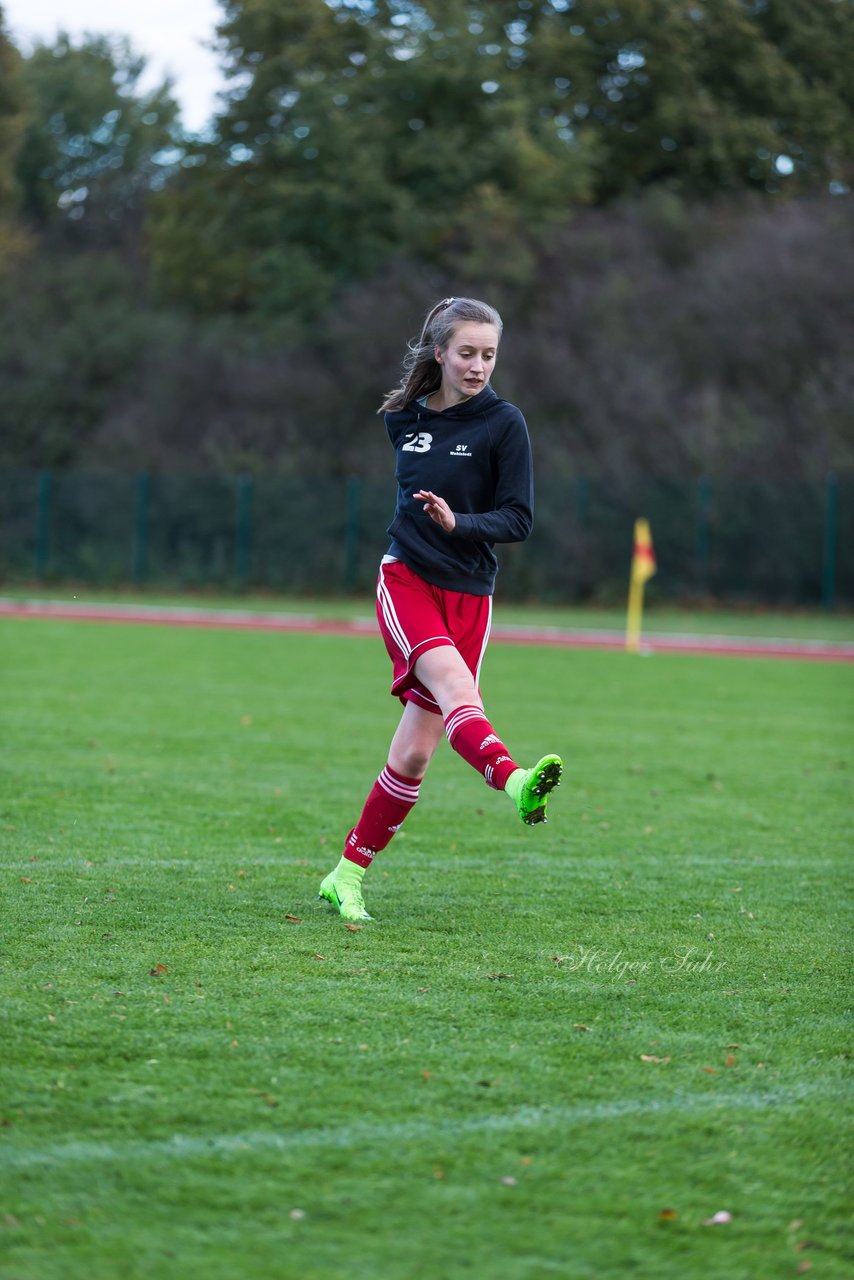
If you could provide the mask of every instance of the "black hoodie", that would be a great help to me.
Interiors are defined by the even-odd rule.
[[[401,410],[385,413],[385,424],[396,454],[397,504],[394,520],[387,531],[392,539],[388,554],[403,562],[427,582],[446,589],[484,596],[493,594],[498,563],[492,547],[497,542],[521,542],[529,536],[533,521],[533,492],[531,447],[525,420],[518,408],[502,399],[488,385],[474,397],[438,413],[414,403]],[[455,529],[449,535],[424,512],[412,495],[423,488],[444,498],[456,517]]]

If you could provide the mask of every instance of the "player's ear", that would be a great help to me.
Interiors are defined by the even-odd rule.
[[[438,364],[442,364],[442,349],[437,345],[434,349],[434,358]]]

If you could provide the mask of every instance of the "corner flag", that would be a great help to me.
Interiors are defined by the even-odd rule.
[[[631,567],[626,636],[626,650],[637,652],[639,647],[642,620],[644,587],[646,582],[656,573],[656,563],[649,524],[647,519],[636,519],[634,530],[634,546]]]

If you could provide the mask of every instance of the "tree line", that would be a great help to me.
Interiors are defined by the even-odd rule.
[[[388,461],[375,409],[428,302],[447,293],[486,295],[505,312],[507,331],[495,387],[527,412],[538,455],[554,475],[592,473],[628,485],[640,474],[760,473],[772,482],[854,467],[854,222],[850,189],[854,164],[854,6],[837,0],[511,0],[461,4],[454,0],[223,0],[218,40],[229,89],[208,128],[195,136],[183,129],[170,84],[140,91],[144,62],[126,41],[95,35],[17,50],[0,22],[0,466],[95,467],[369,475]]]

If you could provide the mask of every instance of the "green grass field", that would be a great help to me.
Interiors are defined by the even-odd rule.
[[[853,669],[833,664],[492,647],[483,671],[487,709],[519,759],[559,749],[569,766],[547,827],[531,829],[444,745],[406,827],[365,880],[375,924],[350,930],[315,895],[381,764],[397,714],[380,640],[7,620],[0,624],[3,879],[0,1272],[1,1280],[290,1280],[534,1280],[638,1277],[713,1280],[849,1277],[846,1093]]]

